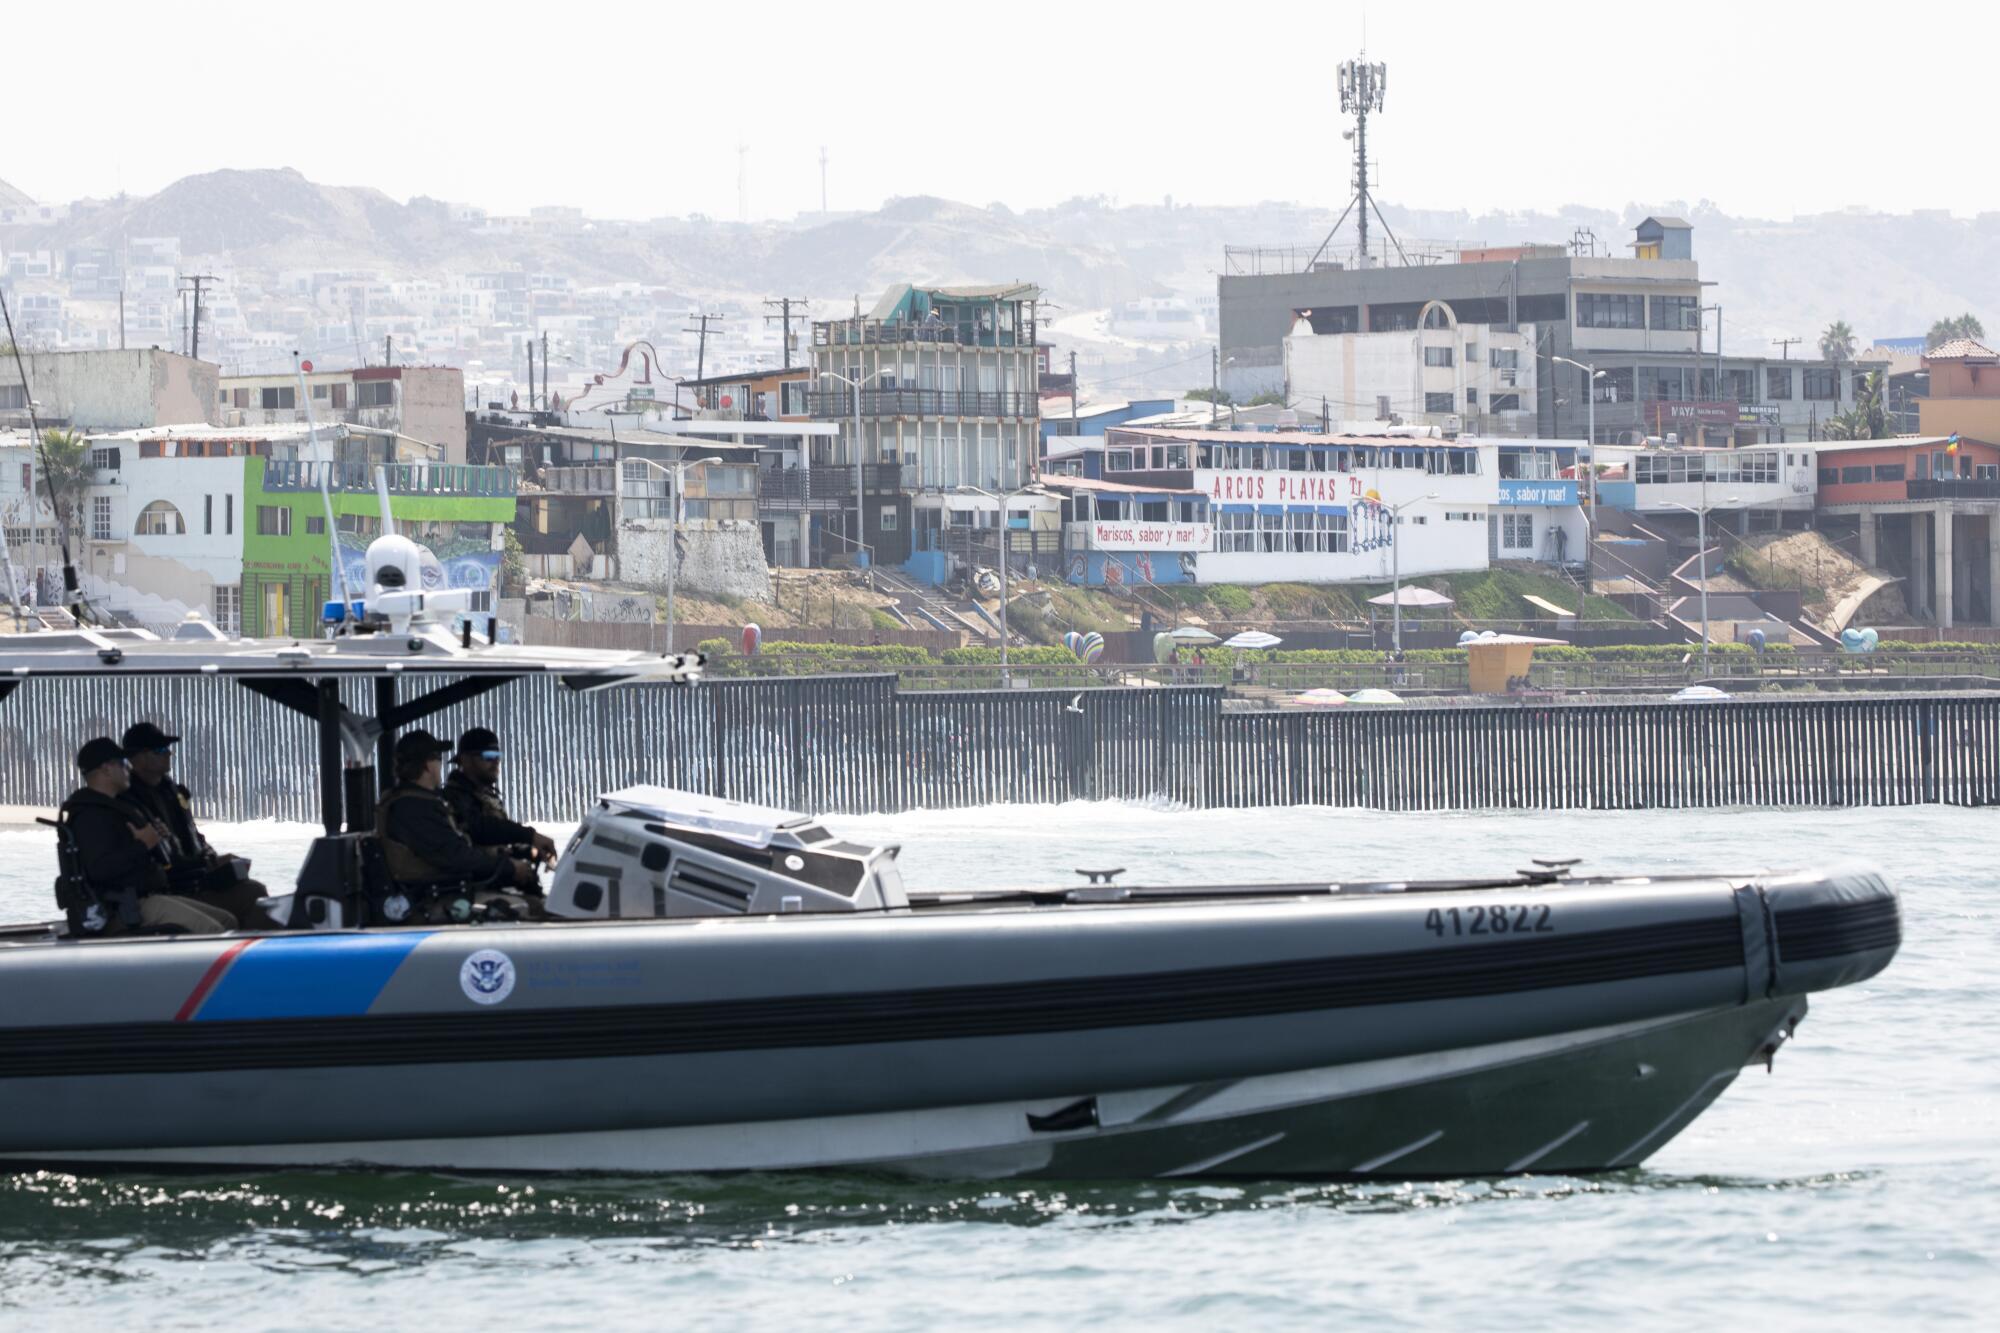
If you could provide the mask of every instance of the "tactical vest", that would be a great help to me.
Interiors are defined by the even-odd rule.
[[[398,786],[379,800],[376,817],[376,834],[383,848],[386,867],[392,881],[403,884],[430,884],[445,878],[445,869],[427,860],[412,849],[392,838],[389,832],[389,813],[396,802],[408,800],[426,800],[444,803],[438,794],[423,789]]]

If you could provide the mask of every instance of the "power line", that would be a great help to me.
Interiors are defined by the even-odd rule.
[[[783,348],[780,369],[790,368],[792,361],[791,317],[795,307],[802,312],[811,304],[806,298],[782,297],[762,303],[768,307],[776,307],[781,313],[774,318],[781,319],[783,331]],[[764,317],[768,323],[774,316],[768,315]]]
[[[220,281],[215,275],[203,274],[183,275],[182,282],[191,288],[193,297],[193,310],[190,331],[190,349],[188,355],[194,359],[199,359],[199,346],[203,284]]]
[[[684,332],[697,332],[699,336],[696,380],[705,378],[705,350],[710,330],[711,323],[720,325],[721,319],[719,315],[691,313],[688,318],[698,320],[698,327],[685,329]]]

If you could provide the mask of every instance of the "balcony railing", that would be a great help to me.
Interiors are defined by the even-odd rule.
[[[850,466],[814,466],[810,471],[810,494],[808,498],[805,472],[801,469],[766,469],[760,476],[759,505],[764,510],[798,510],[806,507],[809,498],[811,507],[833,509],[852,504],[855,484],[854,469]],[[902,489],[902,468],[895,464],[864,464],[862,483],[869,494],[896,494]]]
[[[2000,499],[2000,480],[1989,478],[1931,478],[1909,480],[1906,485],[1907,498],[1911,500]]]
[[[819,347],[888,344],[936,344],[966,347],[1024,347],[1036,345],[1036,321],[1027,318],[1017,321],[1014,327],[997,329],[990,324],[967,322],[927,324],[921,321],[879,321],[864,318],[813,323],[814,345]]]
[[[372,492],[375,488],[376,466],[385,467],[391,494],[492,497],[510,497],[516,495],[516,476],[507,468],[464,465],[414,464],[325,463],[310,461],[266,460],[263,487],[267,493],[319,491],[323,469],[331,491]]]
[[[861,392],[860,413],[866,417],[949,417],[1020,418],[1039,416],[1039,395],[1032,392],[1008,391],[905,389],[866,389]],[[853,390],[817,390],[809,394],[810,412],[815,418],[840,419],[854,414]]]

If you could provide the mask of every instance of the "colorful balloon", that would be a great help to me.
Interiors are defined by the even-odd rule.
[[[761,628],[755,622],[744,625],[741,634],[741,644],[742,652],[746,655],[755,655],[759,652],[761,644]]]

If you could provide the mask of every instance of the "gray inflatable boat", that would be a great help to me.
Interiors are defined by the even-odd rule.
[[[1420,1177],[1614,1169],[1641,1163],[1710,1104],[1746,1064],[1766,1064],[1805,1014],[1809,993],[1868,979],[1890,962],[1900,940],[1896,895],[1872,872],[1594,879],[1551,867],[1463,882],[1146,887],[1109,882],[1019,892],[925,892],[902,884],[894,849],[842,840],[808,817],[652,787],[603,796],[565,853],[542,920],[410,929],[371,925],[367,887],[345,872],[365,834],[330,834],[316,843],[293,908],[303,929],[274,935],[79,941],[42,927],[0,934],[0,1159],[71,1164],[289,1166],[353,1164],[471,1170],[663,1172],[842,1167],[961,1177]]]

